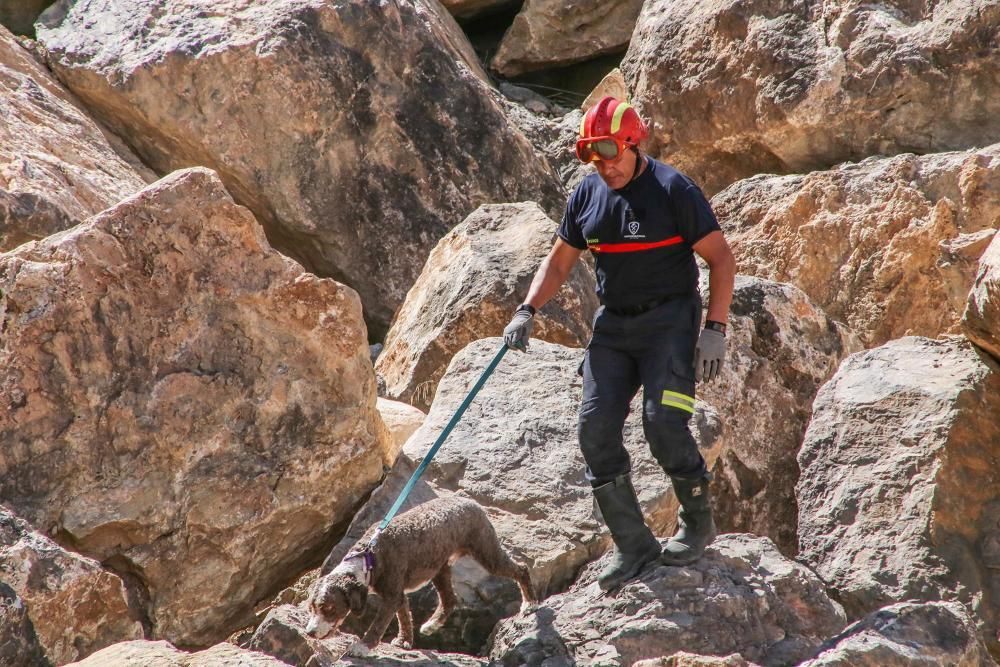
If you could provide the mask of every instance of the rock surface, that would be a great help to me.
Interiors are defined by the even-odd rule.
[[[952,665],[960,667],[991,667],[995,665],[978,635],[975,624],[964,607],[956,602],[918,604],[904,603],[889,606],[872,613],[848,628],[825,644],[821,653],[815,658],[802,663],[801,667],[936,667],[942,665]]]
[[[958,599],[971,606],[994,654],[998,648],[996,634],[1000,619],[1000,488],[1000,420],[1000,366],[963,339],[935,340],[907,337],[848,358],[818,394],[799,458],[802,474],[798,485],[800,558],[833,587],[850,615],[855,618],[896,601]]]
[[[966,309],[962,318],[962,331],[970,340],[1000,361],[1000,235],[994,235],[993,240],[980,258],[978,270],[975,281],[969,293]]]
[[[318,274],[335,278],[359,291],[374,338],[380,338],[437,240],[482,203],[534,200],[556,215],[563,204],[562,189],[552,171],[506,117],[462,31],[436,0],[373,3],[363,0],[332,3],[325,0],[199,0],[160,6],[140,0],[63,0],[41,16],[38,33],[58,76],[100,117],[123,136],[150,165],[162,172],[195,164],[215,168],[236,200],[252,209],[276,247]]]
[[[573,2],[562,0],[526,0],[504,37],[491,61],[491,68],[504,77],[512,77],[535,70],[560,67],[587,60],[606,54],[623,51],[627,48],[644,0],[577,0]]]
[[[511,6],[512,0],[440,0],[445,8],[455,17],[461,19],[467,19],[501,10]]]
[[[0,24],[17,34],[30,36],[34,35],[33,24],[43,10],[52,4],[53,0],[0,0]]]
[[[11,587],[27,607],[27,615],[46,654],[57,665],[82,658],[115,642],[143,638],[143,626],[138,620],[139,610],[131,610],[125,583],[117,575],[103,570],[98,562],[64,550],[52,541],[32,530],[27,523],[0,506],[0,580]]]
[[[0,664],[21,667],[49,667],[52,663],[46,658],[44,649],[39,642],[24,602],[8,584],[0,582]]]
[[[1000,97],[992,93],[1000,86],[1000,51],[997,40],[1000,6],[991,0],[871,3],[843,0],[820,2],[813,0],[651,0],[645,3],[621,68],[643,116],[652,119],[650,149],[695,179],[711,195],[739,179],[761,173],[801,173],[873,155],[940,152],[986,145],[1000,138]]]
[[[575,146],[583,116],[582,112],[574,110],[557,119],[548,118],[532,112],[518,104],[507,104],[507,114],[532,143],[536,149],[542,153],[556,172],[565,188],[570,191],[589,174],[594,173],[594,167],[580,162],[575,154]]]
[[[141,189],[155,177],[131,156],[132,165],[121,158],[109,142],[116,139],[104,135],[98,125],[77,108],[78,102],[17,41],[6,29],[0,27],[0,111],[4,120],[0,125],[0,252],[71,227]],[[0,15],[6,4],[0,0]],[[128,152],[123,146],[117,145],[119,151]]]
[[[1000,224],[1000,144],[977,150],[924,156],[905,155],[844,165],[830,171],[783,177],[760,176],[738,182],[713,198],[712,203],[736,256],[740,272],[795,284],[832,317],[847,324],[871,347],[904,335],[936,336],[956,332],[976,275],[978,261]]]
[[[319,279],[271,249],[250,212],[234,204],[213,171],[197,168],[175,173],[76,228],[0,256],[0,442],[0,496],[24,518],[61,542],[137,579],[145,589],[154,636],[190,646],[207,645],[246,623],[253,605],[280,586],[287,572],[315,557],[333,526],[342,521],[376,482],[394,455],[376,406],[375,387],[358,296],[330,279]]]
[[[117,644],[102,650],[81,661],[72,663],[66,667],[108,667],[112,666],[137,667],[286,667],[288,664],[262,653],[248,651],[227,643],[220,643],[208,649],[192,653],[181,651],[165,641],[133,641]]]
[[[757,667],[754,663],[750,663],[738,654],[731,654],[727,656],[703,656],[681,651],[667,657],[638,661],[631,667]]]
[[[377,401],[377,409],[390,434],[394,451],[401,451],[404,443],[420,426],[426,417],[424,412],[408,404],[379,397]]]
[[[474,340],[501,334],[518,305],[522,303],[538,267],[551,249],[557,225],[533,202],[518,204],[487,205],[479,208],[441,240],[429,256],[423,270],[397,314],[387,336],[384,350],[374,367],[385,380],[387,396],[426,410],[432,403],[436,387],[454,354]],[[587,262],[578,262],[561,290],[534,318],[532,340],[543,340],[571,347],[584,347],[589,339],[592,319],[598,304],[593,270]]]
[[[737,275],[727,334],[727,357],[720,379],[696,387],[701,417],[692,423],[715,423],[720,433],[713,439],[701,438],[708,447],[702,451],[715,477],[711,485],[716,522],[724,532],[750,532],[771,538],[786,557],[794,557],[798,549],[796,528],[798,517],[795,488],[800,472],[795,459],[810,419],[812,402],[820,386],[831,377],[844,357],[862,348],[856,337],[825,315],[803,292],[791,285]],[[707,290],[702,299],[707,304]]]
[[[589,569],[568,592],[548,598],[532,616],[501,622],[493,639],[489,656],[502,664],[534,666],[561,664],[616,666],[683,651],[723,655],[735,652],[761,665],[792,665],[811,655],[824,639],[844,627],[846,620],[842,608],[827,597],[821,581],[806,568],[783,557],[769,540],[739,533],[720,537],[697,563],[685,568],[661,566],[647,569],[640,578],[625,585],[616,596],[601,597],[595,575],[609,555]]]

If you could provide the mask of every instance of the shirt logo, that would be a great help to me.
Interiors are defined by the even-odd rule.
[[[635,236],[639,231],[640,223],[637,221],[631,221],[628,225],[628,230],[631,236]]]
[[[640,234],[641,223],[633,209],[629,208],[625,212],[625,218],[627,234],[623,237],[629,239],[643,239],[647,237],[643,234]]]

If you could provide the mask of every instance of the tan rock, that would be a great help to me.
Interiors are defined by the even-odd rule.
[[[922,154],[981,146],[997,141],[1000,131],[1000,55],[994,40],[1000,20],[1000,7],[989,0],[950,0],[933,4],[892,2],[761,0],[734,3],[728,0],[652,0],[645,2],[621,68],[642,114],[652,120],[651,150],[694,178],[709,195],[740,179],[759,173],[801,173],[873,155]]]
[[[872,613],[850,626],[828,642],[817,657],[802,663],[800,667],[910,667],[916,665],[952,665],[964,667],[991,667],[995,664],[978,636],[975,624],[964,606],[956,602],[929,602],[924,604],[902,603],[886,607]]]
[[[304,0],[199,0],[161,5],[139,0],[94,0],[50,8],[39,21],[39,40],[48,48],[54,72],[100,117],[129,141],[151,166],[162,172],[200,164],[216,169],[236,200],[252,209],[277,248],[301,261],[311,271],[349,284],[360,293],[374,338],[380,338],[437,240],[483,202],[535,200],[555,215],[565,202],[557,177],[506,117],[464,34],[438,1],[391,2]]]
[[[74,661],[115,642],[143,638],[143,628],[138,618],[142,610],[130,608],[125,584],[116,574],[104,570],[98,562],[65,550],[46,537],[32,530],[27,523],[0,506],[0,578],[15,591],[27,606],[28,614],[41,645],[50,659],[58,664]]]
[[[34,35],[33,24],[41,12],[53,2],[53,0],[0,0],[0,25],[4,26],[14,33],[22,35]]]
[[[697,394],[702,413],[695,423],[715,422],[719,432],[715,438],[702,437],[703,453],[715,477],[711,487],[717,524],[726,532],[750,532],[771,538],[786,557],[795,557],[798,548],[796,527],[798,514],[794,488],[801,474],[795,459],[811,416],[811,404],[820,386],[833,375],[843,358],[862,348],[856,336],[835,323],[803,293],[794,286],[737,275],[727,334],[727,357],[720,379],[698,385]]]
[[[596,583],[596,574],[610,556],[589,568],[568,592],[547,598],[536,613],[500,622],[489,648],[489,656],[500,664],[515,664],[530,667],[553,664],[607,667],[633,665],[638,661],[683,651],[724,655],[737,652],[745,659],[767,665],[792,665],[810,656],[825,638],[839,631],[847,623],[842,608],[825,594],[823,583],[807,568],[783,557],[769,540],[749,535],[724,535],[706,551],[705,557],[689,567],[649,567],[638,579],[624,585],[615,596],[603,596]]]
[[[975,278],[978,260],[1000,224],[1000,148],[999,144],[973,151],[922,156],[905,155],[844,165],[830,171],[783,177],[757,177],[736,183],[711,201],[737,257],[740,272],[795,284],[832,317],[846,323],[869,347],[905,335],[937,336],[956,332]]]
[[[109,667],[113,666],[132,667],[286,667],[288,664],[262,653],[245,650],[230,644],[220,643],[206,650],[190,653],[179,650],[166,641],[147,641],[142,640],[119,643],[104,649],[81,661],[72,663],[66,667]]]
[[[621,69],[616,67],[604,77],[590,93],[581,105],[580,109],[584,114],[588,110],[602,98],[609,95],[619,100],[628,101],[632,98],[628,90]]]
[[[800,560],[810,565],[836,593],[854,619],[895,601],[955,599],[970,605],[993,653],[997,655],[996,629],[1000,623],[1000,539],[1000,479],[1000,366],[963,339],[932,340],[910,336],[848,358],[815,398],[812,418],[798,458],[802,474],[798,485]]]
[[[271,249],[250,212],[234,204],[214,172],[198,168],[177,172],[72,230],[0,255],[0,406],[0,496],[28,521],[92,557],[134,575],[147,590],[154,636],[189,645],[206,645],[247,621],[253,607],[323,546],[326,532],[343,520],[380,477],[391,449],[376,407],[375,387],[358,296],[330,279],[319,279]]]
[[[962,317],[962,330],[969,339],[1000,361],[1000,236],[994,235],[992,241],[980,258],[978,272],[974,283],[969,293],[966,309]]]
[[[454,354],[474,340],[501,334],[519,304],[523,301],[536,270],[551,248],[557,226],[535,203],[488,205],[478,209],[437,244],[389,330],[384,350],[376,363],[376,370],[386,381],[386,396],[427,409],[433,400],[436,387]],[[598,302],[595,292],[593,271],[586,262],[578,262],[562,290],[535,317],[532,338],[574,347],[584,346],[589,338],[591,321]]]
[[[525,0],[522,8],[505,34],[491,62],[491,68],[504,77],[512,77],[534,70],[564,66],[583,61],[605,54],[624,51],[628,44],[643,4],[643,0],[577,0],[571,3],[560,0]]]
[[[17,41],[5,28],[0,27],[0,105],[4,119],[0,126],[0,252],[71,227],[139,190],[155,178],[147,169],[126,162],[113,148],[99,126],[78,109],[76,100]],[[0,16],[10,8],[0,1]],[[128,151],[119,145],[117,150]]]
[[[632,667],[756,667],[754,663],[747,662],[743,657],[736,653],[725,656],[707,656],[692,654],[684,651],[680,651],[670,656],[654,659],[637,661]]]
[[[405,441],[420,427],[427,415],[423,411],[408,404],[379,397],[377,401],[377,408],[382,419],[389,431],[393,447],[395,453],[400,452]]]

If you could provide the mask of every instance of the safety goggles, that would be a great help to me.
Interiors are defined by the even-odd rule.
[[[576,154],[579,160],[585,163],[604,160],[611,161],[617,160],[631,144],[625,142],[611,136],[604,136],[581,139],[576,142]]]

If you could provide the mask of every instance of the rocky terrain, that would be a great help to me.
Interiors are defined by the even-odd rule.
[[[968,0],[859,2],[855,0],[577,0],[185,0],[0,0],[0,667],[125,666],[676,667],[997,665],[1000,646],[1000,95],[1000,1]],[[528,354],[507,352],[432,461],[423,459],[503,345],[498,337],[551,245],[567,194],[591,169],[574,160],[572,145],[587,104],[609,92],[629,98],[651,126],[646,152],[687,172],[707,193],[739,264],[720,379],[699,385],[692,431],[710,469],[719,538],[688,567],[651,566],[612,595],[602,595],[595,578],[610,556],[611,539],[593,502],[576,440],[579,368],[598,304],[592,262],[580,262],[558,296],[538,314]],[[457,609],[443,627],[405,647],[383,643],[367,658],[348,651],[374,613],[374,603],[326,640],[307,635],[304,603],[324,557],[336,562],[383,516],[421,463],[426,469],[401,509],[457,493],[483,505],[507,550],[528,567],[542,602],[522,611],[518,588],[465,556],[452,565]],[[637,402],[623,431],[642,509],[659,539],[673,535],[678,500],[645,443]],[[409,595],[418,627],[437,605],[427,586]]]

